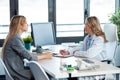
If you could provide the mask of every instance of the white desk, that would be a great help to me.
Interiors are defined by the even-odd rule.
[[[120,72],[120,68],[115,67],[111,65],[97,61],[93,60],[95,61],[95,65],[99,65],[99,68],[98,68],[94,70],[85,70],[79,71],[75,70],[70,72],[62,71],[60,69],[60,61],[61,59],[57,57],[53,57],[52,59],[43,60],[39,61],[39,62],[48,74],[49,74],[53,77],[57,79],[60,78],[69,78],[70,77],[69,74],[71,74],[71,77],[75,77],[90,76],[100,75],[109,74],[117,74],[117,76]],[[78,59],[74,57],[70,57],[68,58],[63,58],[62,61],[65,62],[76,65],[75,62],[76,59]]]
[[[68,73],[64,72],[60,70],[60,58],[53,57],[52,59],[43,60],[39,61],[39,62],[48,74],[49,74],[53,77],[57,79],[60,78],[68,78],[69,77]]]

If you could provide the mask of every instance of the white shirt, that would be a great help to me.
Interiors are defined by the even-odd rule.
[[[74,55],[87,56],[85,57],[94,58],[100,60],[104,60],[106,57],[104,50],[104,41],[103,37],[94,35],[92,36],[92,40],[91,40],[89,49],[87,49],[87,44],[86,46],[87,42],[88,34],[84,39],[82,46],[78,48],[79,47],[67,50],[71,53],[69,54],[74,54],[72,53],[76,50],[79,50],[75,52]]]

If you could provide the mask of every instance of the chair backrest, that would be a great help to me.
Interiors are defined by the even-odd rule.
[[[35,79],[36,80],[50,80],[48,76],[44,70],[38,62],[34,61],[29,61],[25,59],[24,58],[24,62],[28,64],[24,64],[28,66],[29,66],[32,73]]]
[[[117,41],[112,41],[114,42],[109,42],[105,43],[104,47],[105,45],[104,49],[105,49],[106,60],[108,60],[112,61],[114,58],[114,56],[116,52],[117,45]]]
[[[105,48],[107,57],[112,60],[116,57],[113,56],[116,54],[116,50],[118,41],[117,30],[117,26],[113,24],[105,24],[103,29],[104,29],[105,34],[108,41],[109,42],[105,44]]]
[[[6,80],[14,80],[8,71],[7,68],[4,63],[2,59],[1,58],[0,56],[0,61],[4,68],[5,72],[5,76]]]
[[[113,24],[105,24],[104,26],[104,30],[106,37],[109,42],[118,41],[117,30],[117,26]]]

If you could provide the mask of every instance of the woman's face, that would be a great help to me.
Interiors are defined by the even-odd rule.
[[[90,34],[92,33],[90,32],[92,32],[90,27],[86,21],[85,24],[85,28],[84,26],[85,32],[85,33]]]
[[[21,27],[22,32],[26,32],[28,29],[28,25],[26,21]]]

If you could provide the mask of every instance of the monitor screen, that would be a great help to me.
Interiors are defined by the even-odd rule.
[[[56,43],[55,34],[55,32],[54,27],[52,22],[46,22],[44,23],[31,23],[31,29],[33,40],[33,45],[36,47],[47,45],[52,45]]]

